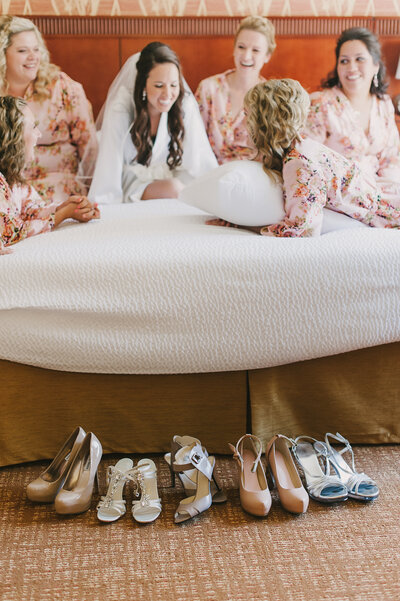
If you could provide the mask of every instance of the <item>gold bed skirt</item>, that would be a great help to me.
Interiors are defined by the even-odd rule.
[[[171,375],[134,375],[88,374],[54,371],[0,360],[0,466],[52,457],[68,434],[78,425],[96,433],[103,445],[104,452],[137,453],[166,452],[173,434],[189,434],[198,437],[212,453],[228,453],[227,442],[234,442],[248,430],[262,438],[264,445],[272,435],[279,432],[291,436],[303,434],[319,437],[327,431],[340,432],[353,443],[400,443],[400,342],[333,356],[260,370],[201,374]]]

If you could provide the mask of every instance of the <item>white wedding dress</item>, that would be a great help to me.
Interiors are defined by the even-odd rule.
[[[100,129],[100,147],[89,195],[90,201],[105,204],[139,201],[144,190],[150,182],[175,176],[185,184],[216,167],[217,161],[208,140],[196,100],[185,81],[185,94],[182,104],[185,133],[183,144],[182,164],[172,172],[167,165],[168,149],[170,138],[167,127],[168,113],[162,113],[149,166],[138,164],[135,159],[137,154],[130,135],[130,130],[133,124],[135,111],[133,93],[136,77],[136,64],[141,53],[137,53],[128,59],[110,87],[105,104],[97,120],[97,125]]]

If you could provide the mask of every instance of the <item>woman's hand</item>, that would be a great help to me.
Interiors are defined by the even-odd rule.
[[[92,219],[100,219],[100,212],[97,203],[91,203],[86,196],[81,196],[73,195],[57,207],[55,217],[55,226],[56,226],[66,219],[71,218],[78,221],[85,222],[89,221]]]
[[[91,203],[86,196],[78,196],[74,195],[69,197],[68,202],[73,205],[73,212],[71,216],[74,219],[80,221],[88,221],[92,219],[96,219],[100,218],[100,211],[98,207],[97,203]]]
[[[261,231],[262,227],[260,226],[243,226],[236,224],[231,223],[231,222],[216,218],[217,219],[212,219],[205,222],[207,226],[208,225],[221,226],[226,227],[230,227],[242,229],[253,232],[261,235]]]

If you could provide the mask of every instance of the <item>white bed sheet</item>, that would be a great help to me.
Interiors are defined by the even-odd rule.
[[[175,200],[156,200],[139,203],[103,206],[101,220],[83,224],[69,222],[50,233],[29,238],[13,247],[13,254],[0,257],[1,290],[0,301],[0,355],[2,359],[59,370],[99,373],[165,374],[224,371],[261,368],[329,355],[400,340],[400,231],[368,228],[344,229],[311,239],[298,239],[261,237],[243,230],[206,226],[207,214]]]

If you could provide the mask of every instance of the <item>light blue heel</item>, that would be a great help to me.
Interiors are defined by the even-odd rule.
[[[337,475],[343,483],[348,488],[348,496],[354,499],[364,501],[371,501],[375,499],[379,496],[379,489],[376,483],[364,473],[357,472],[354,460],[354,453],[349,441],[337,432],[336,435],[328,432],[325,436],[325,442],[328,453],[328,459]],[[330,439],[332,439],[337,443],[344,445],[341,450],[337,450],[331,446]],[[347,452],[350,453],[351,461],[351,466],[343,459],[343,454]]]
[[[316,501],[324,503],[331,503],[348,500],[348,493],[346,485],[336,476],[330,475],[330,465],[328,459],[326,445],[309,436],[298,436],[292,443],[292,452],[303,471],[309,496]],[[324,461],[325,472],[320,464],[321,457]]]

